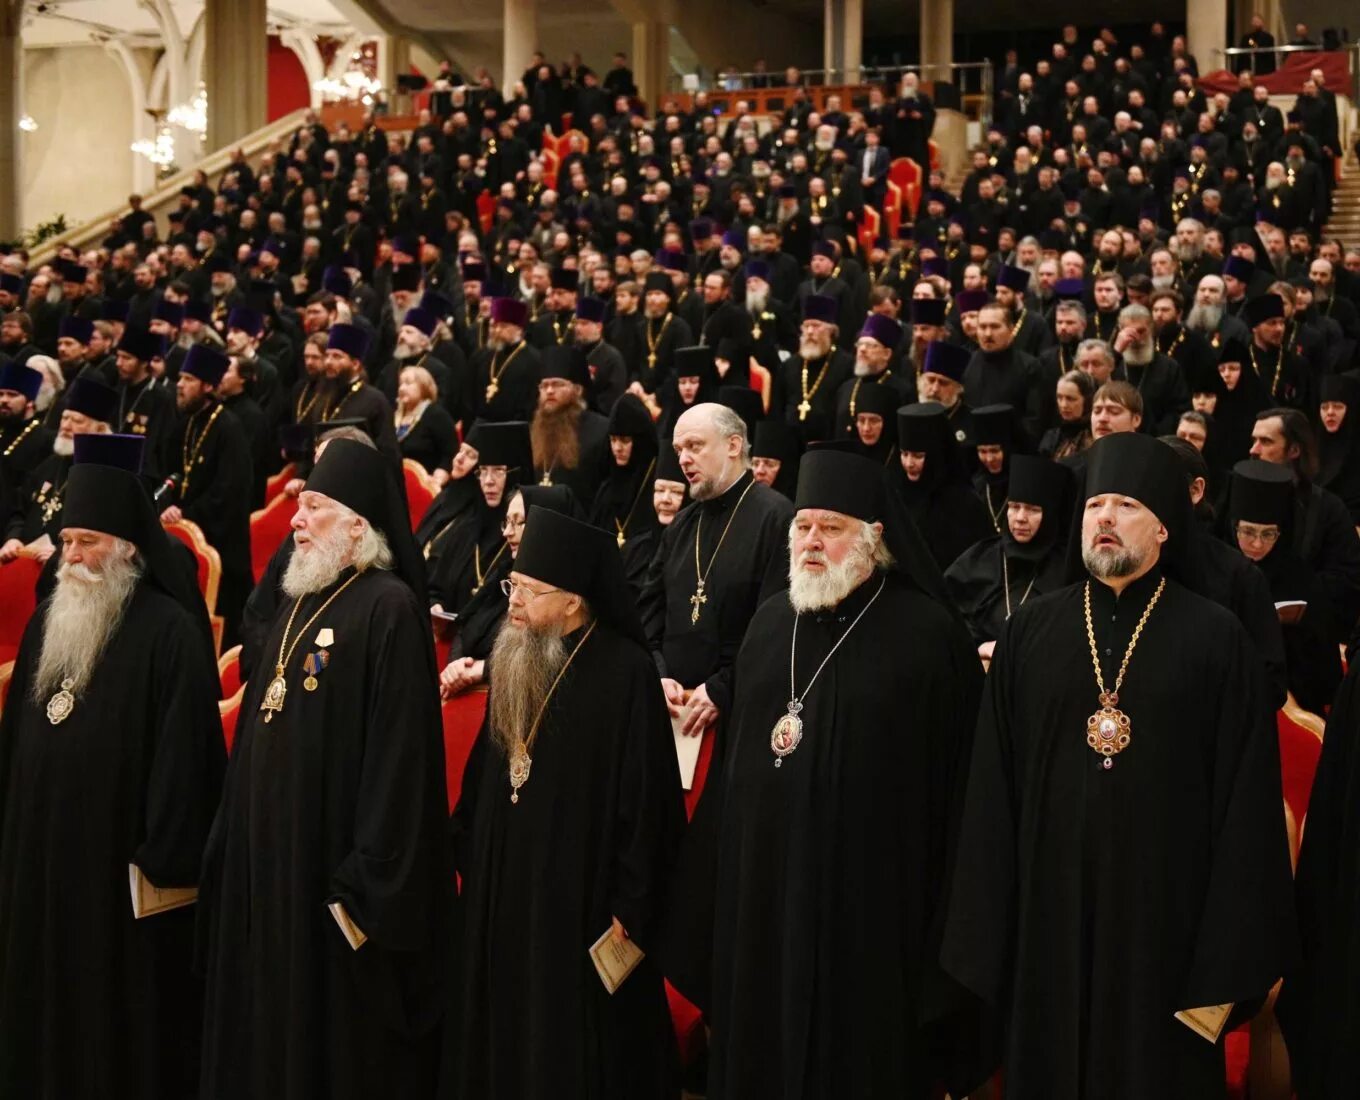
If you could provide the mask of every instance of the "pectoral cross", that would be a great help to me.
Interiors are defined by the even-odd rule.
[[[648,366],[650,370],[654,370],[657,362],[657,356],[655,352],[650,352],[647,357]]]
[[[697,584],[696,592],[689,598],[692,605],[691,623],[696,626],[700,617],[700,613],[701,605],[706,604],[707,598],[704,592],[704,582],[701,578]]]
[[[486,399],[488,402],[494,400],[499,388],[497,383],[493,381],[486,388]]]
[[[797,407],[800,421],[804,421],[811,410],[810,402],[805,399]]]

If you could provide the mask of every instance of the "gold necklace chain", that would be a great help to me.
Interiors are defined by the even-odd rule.
[[[472,590],[472,595],[476,595],[485,584],[485,575],[491,571],[508,546],[507,542],[503,541],[501,546],[488,564],[484,573],[481,566],[480,544],[474,544],[474,569],[476,583]]]
[[[756,482],[752,479],[739,498],[711,556],[707,568],[701,570],[699,549],[702,521],[702,511],[696,521],[695,550],[695,563],[697,583],[695,594],[689,598],[692,605],[691,623],[698,624],[701,606],[707,602],[705,591],[706,581],[726,537],[745,498]]]
[[[654,370],[657,362],[657,349],[671,322],[673,314],[668,311],[663,320],[660,328],[655,337],[652,336],[651,325],[652,318],[646,318],[645,335],[648,348],[647,360],[649,369]]]
[[[656,460],[654,457],[646,471],[628,512],[622,523],[614,516],[617,532],[617,546],[622,549],[626,541],[626,530],[642,497],[644,490],[650,485],[652,480],[651,476],[656,464]]]
[[[499,369],[496,368],[494,353],[488,366],[489,376],[489,382],[486,388],[486,398],[488,402],[494,399],[499,389],[499,380],[511,363],[525,346],[525,341],[521,340],[501,364]]]
[[[9,457],[24,439],[27,436],[39,426],[40,420],[36,416],[31,419],[27,425],[6,448],[3,453],[3,457]]]
[[[596,622],[594,620],[569,655],[555,678],[538,709],[527,738],[518,738],[509,762],[509,778],[512,789],[510,801],[513,805],[519,801],[519,790],[527,783],[532,763],[530,751],[534,746],[547,706],[574,659],[595,629]]]
[[[1112,690],[1106,691],[1093,629],[1090,600],[1091,585],[1089,580],[1085,583],[1084,594],[1084,607],[1086,631],[1097,685],[1103,699],[1108,698],[1111,706],[1117,703],[1119,691],[1122,685],[1130,659],[1139,640],[1142,631],[1165,588],[1166,580],[1162,578],[1134,630],[1125,653]]]
[[[824,358],[822,366],[811,388],[808,387],[808,361],[804,359],[801,368],[801,379],[802,401],[797,407],[800,421],[804,421],[811,410],[811,398],[815,395],[825,378],[836,349],[833,345]]]
[[[322,423],[328,422],[336,418],[350,397],[359,391],[364,385],[364,378],[360,377],[355,379],[346,392],[332,409],[328,400],[324,407],[322,417]]]
[[[217,404],[202,431],[195,441],[192,450],[189,441],[191,424],[186,429],[182,447],[183,478],[180,487],[180,499],[184,500],[187,496],[192,469],[201,462],[201,453],[209,434],[224,406]]]
[[[362,574],[357,571],[323,602],[297,633],[290,644],[288,640],[294,621],[303,599],[299,597],[293,605],[282,636],[279,655],[274,678],[269,685],[262,701],[260,709],[266,711],[265,723],[270,723],[274,713],[282,710],[287,692],[284,671],[299,642],[325,610]]]
[[[1003,575],[1006,615],[1007,621],[1012,617],[1008,565],[1008,560],[1003,548],[1002,555]],[[1022,606],[1031,593],[1038,576],[1038,569],[1021,597],[1017,607]]]

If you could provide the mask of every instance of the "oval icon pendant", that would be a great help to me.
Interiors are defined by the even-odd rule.
[[[1127,748],[1131,741],[1131,725],[1129,717],[1107,700],[1102,697],[1102,707],[1088,718],[1087,741],[1089,746],[1103,757],[1102,765],[1107,771],[1113,767],[1113,757]]]
[[[780,767],[784,758],[796,750],[801,741],[803,732],[803,724],[797,712],[803,708],[797,704],[790,704],[789,712],[780,718],[773,727],[771,737],[771,748],[776,757],[775,767]]]

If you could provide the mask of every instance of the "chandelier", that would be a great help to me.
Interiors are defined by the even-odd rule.
[[[145,139],[132,143],[130,147],[133,152],[145,157],[161,171],[174,164],[175,154],[175,141],[169,126],[163,122],[158,128],[154,139],[150,140]]]
[[[20,130],[26,133],[30,133],[38,130],[38,125],[31,115],[23,114],[18,121],[18,126]]]
[[[360,51],[351,55],[350,67],[337,78],[327,77],[314,81],[311,87],[327,101],[361,102],[365,105],[371,105],[376,95],[383,90],[382,81],[364,71],[365,54]]]
[[[171,107],[165,119],[170,125],[179,127],[202,137],[207,133],[207,97],[205,88],[201,83],[191,102]]]

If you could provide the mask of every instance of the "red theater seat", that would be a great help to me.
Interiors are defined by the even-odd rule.
[[[25,629],[36,607],[35,587],[43,566],[32,558],[21,557],[0,567],[0,663],[10,662],[15,659]]]
[[[486,688],[477,688],[458,695],[444,702],[442,708],[446,766],[446,781],[450,813],[457,803],[461,788],[464,770],[471,748],[479,731],[486,711],[488,693]]]

